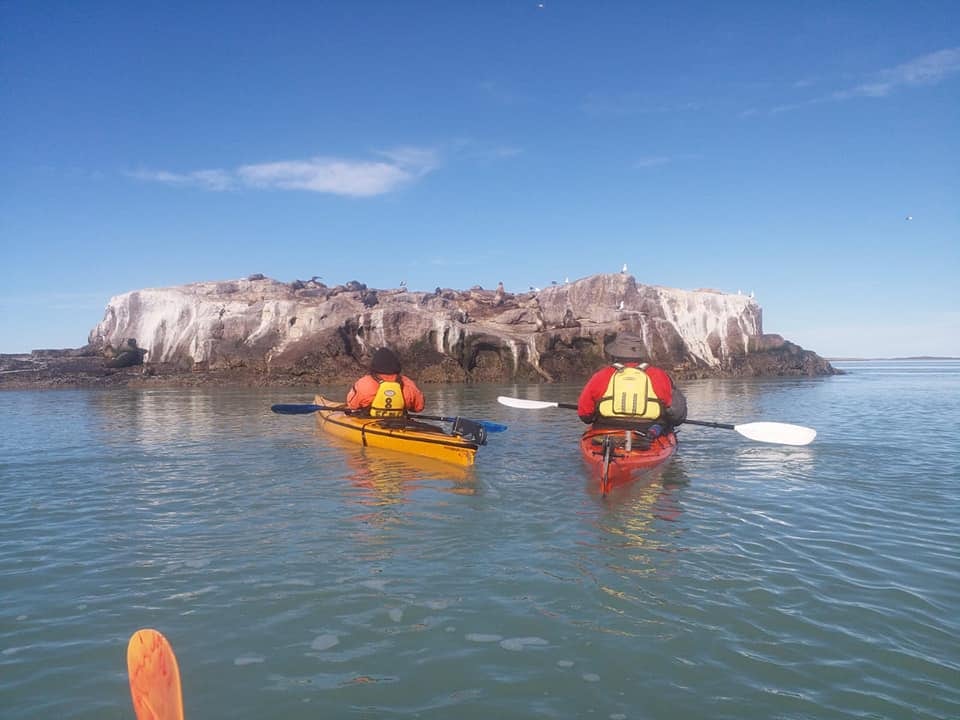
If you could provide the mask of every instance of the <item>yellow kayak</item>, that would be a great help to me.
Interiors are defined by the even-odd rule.
[[[472,465],[479,445],[460,436],[446,434],[441,428],[412,419],[401,420],[355,416],[336,410],[319,410],[317,414],[317,422],[320,429],[334,436],[367,447],[376,447],[439,460],[462,466]],[[319,406],[346,406],[318,395],[314,403]]]

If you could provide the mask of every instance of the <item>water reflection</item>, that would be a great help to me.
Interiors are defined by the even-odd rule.
[[[741,379],[687,381],[681,385],[687,397],[691,418],[699,420],[741,423],[763,420],[773,420],[781,422],[800,422],[806,414],[803,408],[803,398],[809,394],[816,393],[820,386],[816,379],[804,378],[745,378]],[[783,407],[796,407],[796,413],[789,417],[783,415]]]
[[[762,480],[788,480],[809,479],[815,476],[815,452],[809,447],[789,447],[749,443],[735,449],[733,456],[738,475],[754,476]]]
[[[625,582],[632,585],[638,577],[652,575],[658,571],[660,553],[677,551],[677,536],[685,530],[683,519],[684,511],[682,500],[688,481],[681,459],[675,458],[666,464],[651,471],[646,478],[615,489],[605,497],[598,496],[597,513],[591,524],[598,532],[594,539],[586,544],[589,549],[580,570],[595,581],[604,593],[616,595],[622,592]],[[603,574],[596,566],[595,560],[598,550],[607,560]]]
[[[607,512],[598,518],[598,526],[608,533],[621,539],[627,544],[637,546],[649,545],[658,532],[651,532],[656,521],[677,522],[681,517],[683,509],[680,503],[680,493],[688,481],[680,462],[670,462],[671,467],[661,467],[653,470],[650,477],[616,488],[603,499]]]
[[[345,440],[331,436],[317,428],[315,432],[318,442],[323,442],[342,451],[347,471],[346,479],[360,492],[355,497],[357,502],[366,506],[376,507],[408,502],[409,495],[429,484],[448,492],[463,495],[472,495],[476,493],[475,475],[472,467],[462,467],[415,455],[395,452],[387,449],[363,447]]]
[[[575,565],[588,585],[596,590],[595,615],[579,617],[576,623],[599,633],[630,637],[648,637],[651,632],[668,633],[670,624],[662,594],[663,585],[674,574],[686,547],[681,538],[689,530],[684,501],[688,488],[682,463],[676,459],[659,469],[658,478],[617,488],[595,506],[598,512],[589,524],[594,530],[593,536],[581,547]]]
[[[165,389],[161,390],[136,390],[93,393],[89,395],[89,407],[95,418],[105,444],[113,445],[131,443],[143,446],[160,448],[207,442],[216,436],[253,435],[260,437],[270,434],[286,432],[297,423],[310,420],[303,418],[275,418],[285,422],[263,423],[264,416],[271,416],[269,410],[270,398],[247,390],[200,391],[193,389]]]

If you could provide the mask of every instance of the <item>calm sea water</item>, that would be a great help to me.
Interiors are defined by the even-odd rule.
[[[576,386],[427,386],[428,412],[494,420],[510,426],[481,449],[476,466],[465,471],[338,443],[316,432],[314,417],[272,415],[271,402],[312,402],[312,391],[41,391],[0,393],[0,712],[3,718],[133,718],[124,664],[127,638],[139,627],[156,627],[170,638],[180,662],[188,718],[908,718],[960,718],[960,362],[872,362],[838,364],[850,374],[821,379],[713,380],[685,384],[693,419],[733,422],[772,420],[811,425],[820,431],[814,444],[801,448],[761,445],[727,430],[685,427],[678,456],[649,477],[602,498],[588,481],[575,444],[582,427],[571,410],[519,411],[496,405],[497,394],[572,402]]]

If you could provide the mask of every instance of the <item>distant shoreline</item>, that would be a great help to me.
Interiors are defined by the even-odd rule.
[[[824,358],[829,362],[856,362],[879,361],[959,361],[960,357],[946,356],[907,356],[905,357],[830,357]]]

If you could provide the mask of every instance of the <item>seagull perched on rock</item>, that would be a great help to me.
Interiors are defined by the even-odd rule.
[[[618,306],[618,310],[622,311],[624,308],[625,304],[623,300],[621,300]]]
[[[627,273],[627,265],[628,264],[624,263],[621,270],[621,273]]]

